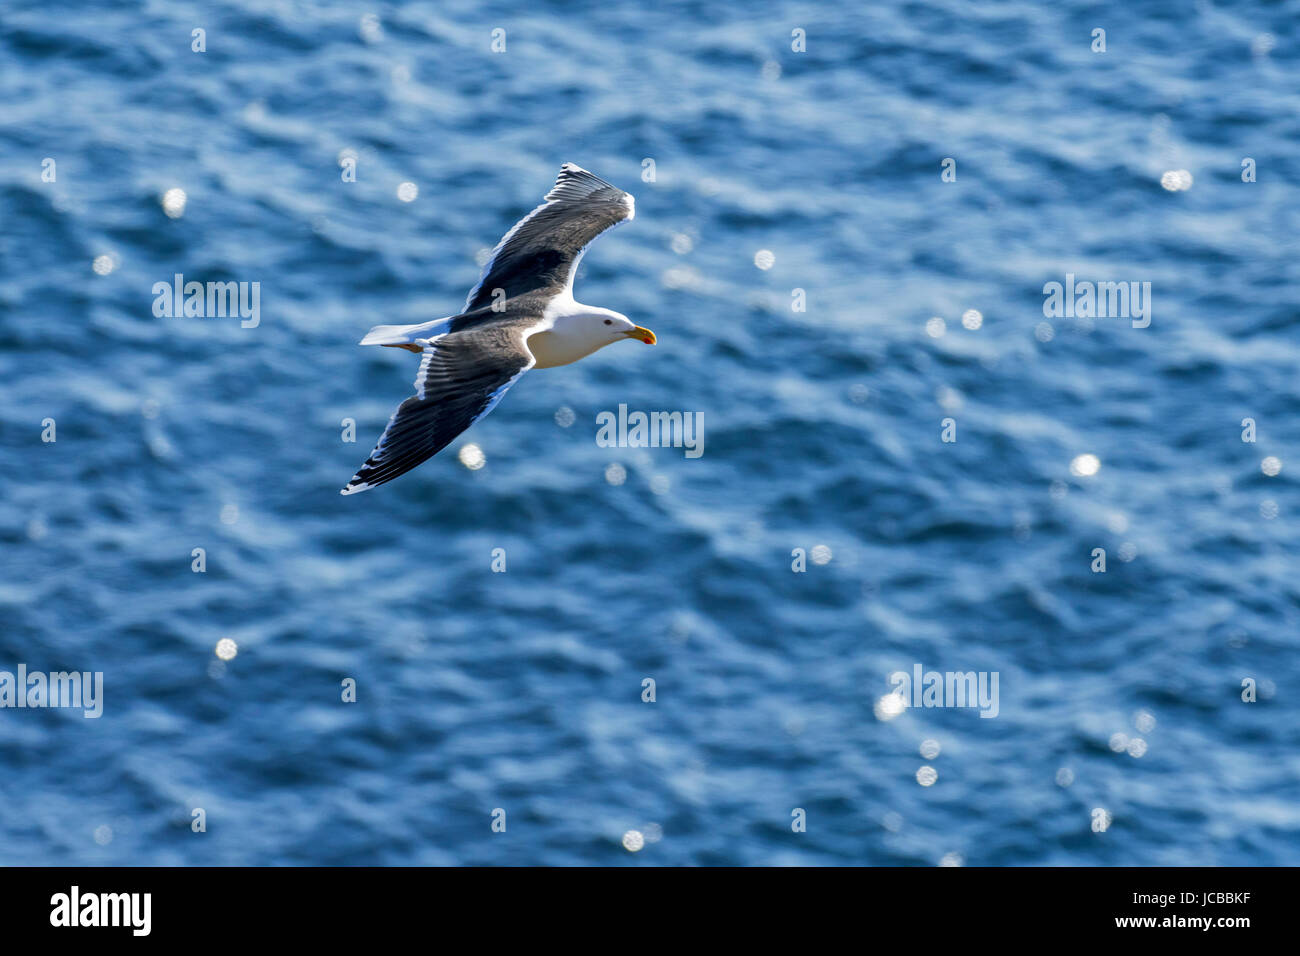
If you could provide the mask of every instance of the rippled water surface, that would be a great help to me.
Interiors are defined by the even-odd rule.
[[[0,862],[103,864],[1300,864],[1300,712],[1297,689],[1300,342],[1300,4],[942,2],[665,4],[33,3],[15,0],[0,18],[0,670],[103,672],[103,717],[68,710],[0,709]],[[415,377],[414,355],[354,344],[372,326],[454,314],[499,235],[535,205],[568,160],[636,194],[638,217],[591,247],[576,292],[657,331],[658,347],[623,342],[568,368],[533,371],[449,450],[398,481],[357,497],[338,496]],[[701,413],[704,451],[599,446],[596,415],[619,408]],[[1076,280],[1150,283],[1150,321],[1044,316],[1044,284]],[[915,669],[998,675],[998,711],[897,707],[889,675]],[[259,282],[259,319],[156,317],[154,283],[185,280]]]

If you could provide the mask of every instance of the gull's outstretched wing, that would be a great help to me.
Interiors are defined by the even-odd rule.
[[[492,304],[494,289],[502,289],[506,298],[538,290],[549,290],[552,295],[571,290],[578,262],[589,243],[604,231],[621,222],[635,218],[634,198],[580,167],[566,162],[544,202],[516,224],[498,243],[478,283],[467,297],[466,311]]]
[[[399,406],[372,453],[341,493],[347,496],[393,480],[436,454],[493,408],[505,392],[536,361],[526,345],[527,336],[547,324],[536,315],[514,318],[439,337],[423,350],[423,357],[415,383],[417,393]]]

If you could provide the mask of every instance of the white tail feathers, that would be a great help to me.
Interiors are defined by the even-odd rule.
[[[441,318],[424,323],[412,325],[382,325],[373,327],[358,344],[365,346],[374,345],[397,345],[414,344],[417,339],[429,339],[445,333],[451,318]]]

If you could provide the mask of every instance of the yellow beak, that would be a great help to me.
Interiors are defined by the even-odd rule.
[[[630,330],[623,332],[626,336],[639,339],[643,341],[647,344],[656,344],[657,340],[654,332],[644,327],[637,326]]]

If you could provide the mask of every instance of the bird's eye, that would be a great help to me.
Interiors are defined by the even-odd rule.
[[[610,325],[612,324],[612,320],[608,319],[605,319],[604,322],[605,325]]]

